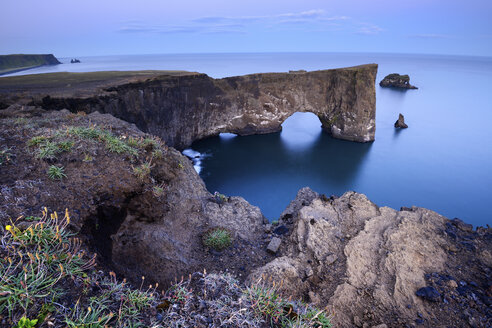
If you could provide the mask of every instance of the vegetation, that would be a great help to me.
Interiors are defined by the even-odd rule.
[[[11,152],[11,148],[5,148],[2,150],[0,150],[0,165],[3,165],[9,163],[11,160],[12,155]]]
[[[245,292],[253,310],[257,314],[263,317],[274,327],[286,327],[284,328],[297,327],[330,328],[331,325],[329,317],[326,312],[305,304],[298,302],[293,302],[282,297],[279,290],[282,287],[274,282],[267,284],[264,279],[260,279],[258,282],[247,288]]]
[[[30,55],[19,54],[15,55],[0,55],[0,73],[10,71],[10,70],[26,68],[38,66],[45,65],[59,64],[60,62],[52,55]]]
[[[51,165],[48,170],[48,175],[50,179],[55,180],[62,180],[62,179],[67,177],[67,176],[64,172],[64,167],[60,167],[53,165]]]
[[[145,178],[149,176],[151,171],[151,163],[149,162],[145,162],[147,163],[144,163],[139,166],[133,168],[133,171],[136,176],[141,180],[145,180]]]
[[[206,232],[203,236],[202,241],[205,246],[211,248],[215,250],[220,251],[230,246],[232,242],[232,238],[230,232],[223,228],[215,228]]]
[[[152,192],[155,197],[161,197],[164,193],[164,188],[162,184],[160,185],[154,185],[152,188]]]
[[[83,249],[82,242],[69,231],[70,217],[67,210],[63,218],[59,218],[56,212],[49,214],[45,207],[41,217],[27,217],[18,222],[12,222],[3,229],[0,241],[0,314],[10,327],[19,328],[50,327],[90,328],[103,327],[150,327],[157,328],[194,326],[201,323],[206,313],[213,326],[242,327],[261,327],[266,321],[273,327],[332,327],[325,312],[301,303],[288,301],[280,295],[278,286],[261,280],[247,288],[242,288],[239,282],[229,274],[217,274],[195,273],[187,280],[181,279],[160,295],[157,291],[158,285],[144,287],[145,280],[143,276],[139,288],[134,288],[125,281],[118,280],[114,271],[107,274],[94,270],[95,256],[88,256]],[[79,297],[72,302],[64,296],[72,290]]]

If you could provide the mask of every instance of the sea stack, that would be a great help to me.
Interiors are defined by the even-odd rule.
[[[404,89],[419,89],[409,83],[410,79],[409,75],[402,75],[395,73],[393,73],[388,75],[378,84],[382,87],[390,87]]]
[[[404,120],[404,116],[400,113],[398,119],[394,124],[394,127],[397,128],[408,128],[408,126],[405,122]]]

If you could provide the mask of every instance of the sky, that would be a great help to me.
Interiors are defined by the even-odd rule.
[[[23,53],[52,53],[59,57],[68,57],[98,55],[185,53],[262,52],[376,52],[492,56],[492,0],[412,0],[408,1],[390,0],[280,0],[234,0],[230,1],[208,0],[76,0],[2,0],[2,12],[0,22],[0,54]]]

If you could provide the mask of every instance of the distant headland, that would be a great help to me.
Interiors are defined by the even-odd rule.
[[[0,75],[2,75],[14,72],[46,65],[56,65],[62,63],[52,54],[13,54],[11,55],[0,55]]]

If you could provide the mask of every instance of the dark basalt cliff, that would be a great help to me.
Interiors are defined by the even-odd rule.
[[[53,54],[15,54],[13,55],[0,55],[0,75],[2,74],[11,73],[15,71],[22,70],[39,66],[46,65],[52,65],[61,64],[56,58]]]
[[[66,108],[73,112],[79,111],[108,113],[135,124],[144,131],[159,136],[171,146],[178,148],[184,148],[196,140],[226,132],[242,135],[260,134],[280,131],[282,123],[295,112],[312,112],[318,116],[324,129],[336,138],[360,142],[374,141],[375,131],[375,79],[377,71],[377,64],[371,64],[356,67],[309,72],[275,73],[257,74],[219,79],[214,79],[204,74],[161,75],[142,81],[121,84],[105,88],[90,96],[77,97],[75,93],[70,95],[38,97],[33,103],[48,109],[61,109]]]

